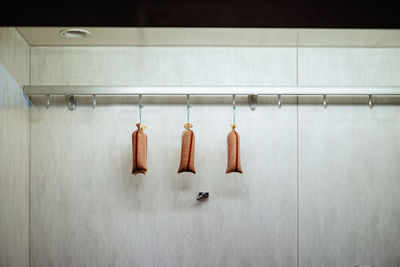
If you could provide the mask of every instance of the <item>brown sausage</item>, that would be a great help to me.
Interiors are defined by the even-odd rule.
[[[228,134],[227,140],[228,152],[228,161],[227,166],[226,173],[237,172],[242,173],[242,171],[240,159],[240,138],[239,134],[235,131],[236,124],[232,124],[231,127],[232,127],[232,131]]]
[[[138,123],[135,125],[139,128],[133,132],[132,135],[133,161],[133,165],[132,174],[137,175],[135,174],[141,173],[145,174],[147,170],[147,135],[142,130],[146,127],[143,125]]]
[[[194,133],[190,128],[193,126],[189,123],[185,123],[185,129],[182,135],[182,136],[181,159],[180,164],[178,171],[178,173],[185,172],[191,172],[195,174],[196,172],[194,165],[195,136]]]

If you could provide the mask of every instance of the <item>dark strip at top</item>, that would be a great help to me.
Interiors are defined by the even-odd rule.
[[[322,1],[312,0],[217,0],[170,0],[166,1],[150,0],[134,0],[127,2],[113,1],[101,5],[99,1],[95,5],[82,2],[77,5],[67,2],[57,2],[57,5],[42,4],[35,2],[30,5],[23,5],[15,1],[5,1],[2,7],[3,13],[0,19],[0,26],[63,26],[70,27],[74,26],[121,27],[255,27],[278,28],[394,28],[400,28],[399,1],[381,0],[370,1],[342,0],[326,0]]]

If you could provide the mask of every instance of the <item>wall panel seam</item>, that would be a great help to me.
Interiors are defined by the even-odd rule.
[[[297,258],[297,267],[301,266],[300,265],[299,258],[300,249],[299,230],[299,96],[297,96],[297,119],[296,128],[297,126],[296,133],[296,154],[297,152],[296,159],[296,168],[297,178],[296,176],[297,181],[296,185],[297,193],[296,207],[297,211]]]
[[[32,110],[30,105],[29,107],[29,160],[29,172],[28,191],[28,258],[29,256],[28,263],[30,267],[31,265],[31,122],[32,114],[31,116]]]
[[[29,153],[28,159],[29,161],[29,176],[28,187],[29,185],[28,192],[28,243],[28,257],[29,257],[28,261],[29,267],[31,267],[31,131],[32,111],[32,105],[33,104],[29,103]],[[31,85],[32,69],[31,54],[32,56],[32,49],[33,48],[29,47],[29,66],[28,70],[29,74],[29,85]]]

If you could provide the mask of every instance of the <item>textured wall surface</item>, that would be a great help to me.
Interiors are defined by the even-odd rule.
[[[241,135],[243,175],[225,175],[226,159],[226,137],[231,119],[229,100],[223,104],[204,104],[211,99],[195,101],[192,116],[196,138],[196,161],[197,175],[175,174],[179,163],[180,137],[185,119],[184,98],[178,102],[145,98],[144,120],[149,138],[149,173],[144,177],[131,175],[131,134],[137,119],[136,99],[131,97],[122,101],[110,99],[100,100],[96,111],[83,104],[73,112],[68,111],[61,97],[61,105],[54,105],[48,111],[43,107],[44,99],[37,97],[32,115],[32,241],[32,266],[160,266],[300,266],[305,267],[371,265],[382,267],[399,265],[400,216],[398,195],[400,148],[396,138],[399,134],[399,101],[382,100],[370,111],[365,98],[335,105],[330,97],[327,109],[309,103],[315,100],[300,98],[302,105],[296,106],[296,99],[278,109],[274,98],[262,99],[254,113],[243,102],[238,108],[238,130]],[[284,85],[399,85],[398,70],[400,66],[399,49],[341,48],[298,48],[298,59],[295,48],[90,48],[33,47],[32,52],[32,81],[33,85],[138,84],[163,85],[221,85],[225,84]],[[198,204],[194,199],[197,191],[210,191],[211,196],[209,202]],[[81,103],[90,101],[80,98]]]
[[[67,48],[59,47],[32,47],[32,85],[39,85],[43,84],[52,85],[71,85],[75,84],[84,85],[260,85],[264,84],[277,85],[296,85],[296,48],[235,48],[213,47],[183,47],[179,48],[157,47],[109,47],[105,48],[99,47],[92,48],[76,47]]]
[[[7,70],[16,81],[18,85],[22,88],[23,85],[29,84],[29,69],[30,47],[16,30],[12,27],[0,27],[0,62]]]
[[[326,86],[400,86],[400,75],[398,75],[400,67],[400,48],[394,48],[390,49],[388,48],[299,48],[298,55],[298,77],[299,85]]]
[[[98,108],[80,107],[72,113],[64,105],[53,106],[47,111],[42,105],[32,109],[32,238],[31,242],[32,266],[296,266],[296,155],[293,151],[296,147],[296,105],[287,106],[284,110],[278,110],[276,106],[262,104],[256,112],[251,111],[246,104],[238,106],[237,115],[238,131],[241,135],[241,154],[244,174],[225,174],[227,159],[226,140],[232,118],[232,109],[230,105],[197,105],[194,98],[191,119],[196,137],[195,148],[195,163],[197,174],[177,174],[179,163],[181,136],[186,118],[184,97],[181,105],[145,105],[143,117],[148,137],[148,173],[144,175],[131,175],[132,159],[131,134],[139,117],[136,105],[104,106],[99,96]],[[198,203],[195,199],[199,191],[210,191],[210,199],[204,203]]]
[[[13,28],[0,28],[0,266],[11,267],[29,266],[29,108],[20,88],[21,84],[28,84],[29,80],[29,47],[25,42]]]
[[[395,105],[377,105],[372,110],[366,105],[334,105],[332,102],[326,110],[319,105],[299,105],[299,194],[300,218],[299,222],[300,266],[354,266],[358,264],[366,264],[378,267],[393,267],[400,266],[400,193],[400,167],[398,163],[400,159],[400,102]]]

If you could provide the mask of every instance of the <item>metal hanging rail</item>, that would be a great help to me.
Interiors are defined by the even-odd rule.
[[[400,95],[400,86],[370,86],[368,87],[356,86],[270,86],[24,86],[23,89],[26,95],[30,96],[37,95],[140,95],[195,95],[262,95],[313,95]]]

